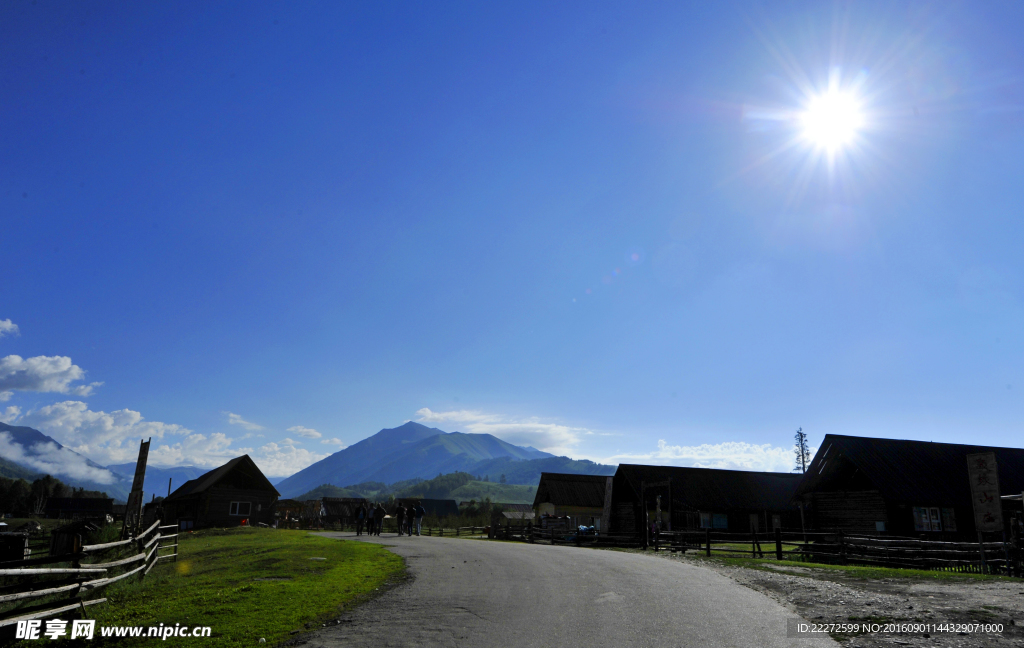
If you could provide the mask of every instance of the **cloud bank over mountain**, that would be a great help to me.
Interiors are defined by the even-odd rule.
[[[137,459],[139,440],[153,438],[148,460],[150,464],[160,466],[194,465],[206,468],[216,467],[241,454],[249,454],[265,473],[272,476],[290,475],[329,455],[301,448],[301,441],[289,439],[267,443],[257,448],[234,445],[237,440],[219,432],[203,434],[180,425],[145,420],[140,412],[128,409],[107,412],[90,410],[87,404],[81,401],[64,401],[22,413],[16,408],[8,408],[10,416],[5,417],[5,422],[34,428],[54,438],[67,448],[104,465],[132,462]],[[69,474],[77,469],[73,459],[59,452],[47,452],[45,462],[52,474]],[[11,447],[12,456],[26,456],[26,450]],[[24,463],[43,471],[43,464]]]
[[[756,471],[789,472],[793,470],[795,463],[794,451],[792,447],[780,447],[769,444],[754,444],[728,441],[715,444],[703,444],[691,446],[671,445],[664,440],[659,440],[656,450],[648,452],[616,454],[602,459],[604,463],[630,463],[683,466]]]
[[[572,427],[556,423],[542,421],[534,417],[523,420],[517,420],[495,414],[490,414],[474,410],[462,410],[442,412],[437,412],[425,407],[417,411],[418,421],[425,423],[451,423],[460,424],[470,433],[489,434],[515,445],[534,447],[556,455],[569,455],[580,444],[582,437],[593,433],[586,428]]]

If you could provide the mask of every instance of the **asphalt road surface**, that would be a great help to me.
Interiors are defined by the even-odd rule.
[[[341,617],[341,623],[317,631],[298,640],[308,646],[437,647],[532,647],[565,646],[591,648],[637,646],[666,647],[801,647],[836,646],[830,638],[786,638],[786,619],[797,616],[770,599],[708,569],[647,555],[583,548],[449,538],[380,536],[358,540],[381,543],[406,560],[412,579]],[[352,533],[324,533],[330,537],[357,539]]]

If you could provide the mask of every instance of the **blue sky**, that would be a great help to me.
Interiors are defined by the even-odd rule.
[[[457,4],[63,3],[41,0],[0,6],[0,323],[0,413],[11,423],[32,425],[105,465],[134,459],[138,437],[154,435],[153,463],[214,465],[245,450],[271,475],[284,475],[363,437],[411,418],[448,430],[485,432],[573,457],[786,470],[793,431],[802,426],[814,443],[832,433],[1019,446],[1024,412],[1022,269],[1024,146],[1024,7],[1019,3],[871,3]],[[849,142],[827,152],[806,137],[804,110],[831,84],[856,100],[860,122]]]

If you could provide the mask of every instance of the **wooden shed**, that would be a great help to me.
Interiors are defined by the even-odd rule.
[[[835,435],[826,435],[809,467],[804,481],[796,492],[796,498],[803,506],[808,529],[825,530],[841,529],[849,533],[909,536],[927,536],[932,539],[976,539],[967,455],[993,452],[996,457],[1000,486],[1003,493],[1019,493],[1024,490],[1024,449],[994,447]],[[1004,525],[1008,525],[1010,514],[1019,515],[1019,507],[1006,500],[1004,504]]]
[[[329,525],[337,523],[344,525],[354,524],[358,507],[362,504],[367,504],[366,498],[343,498],[325,497],[321,499],[323,512],[323,523]]]
[[[182,529],[218,526],[225,527],[240,526],[244,519],[250,526],[261,522],[269,525],[273,520],[273,507],[280,495],[247,454],[232,460],[220,467],[185,483],[163,501],[163,520],[168,521],[179,520]]]
[[[707,528],[743,533],[771,531],[775,528],[800,529],[799,509],[792,499],[802,478],[800,474],[683,467],[621,464],[614,477],[610,508],[611,531],[617,533],[643,533],[646,524],[657,521],[659,508],[661,528],[665,530],[695,530]]]
[[[606,507],[607,497],[612,491],[612,477],[605,476],[555,473],[542,472],[540,481],[533,505],[538,517],[549,516],[570,518],[568,524],[572,527],[583,525],[596,527],[598,531],[609,528]]]

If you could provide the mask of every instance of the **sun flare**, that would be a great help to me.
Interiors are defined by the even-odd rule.
[[[825,93],[811,98],[801,118],[804,137],[818,147],[830,152],[834,152],[852,143],[864,124],[863,114],[858,100],[852,93],[830,90]]]

